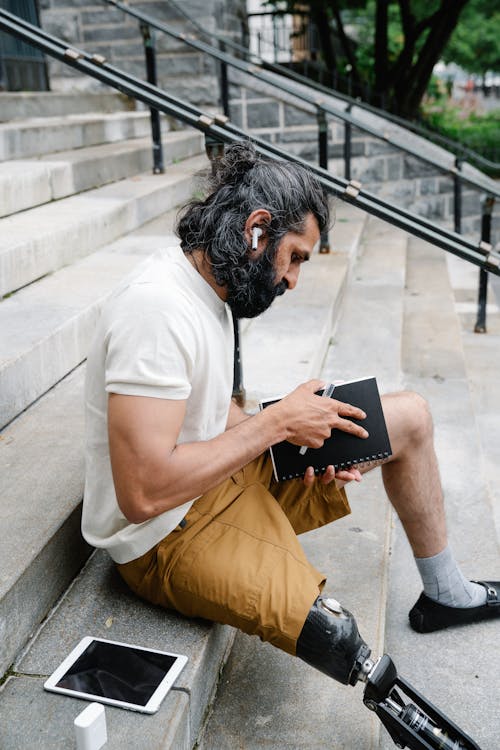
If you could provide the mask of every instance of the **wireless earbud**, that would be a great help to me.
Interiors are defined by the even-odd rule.
[[[260,227],[254,227],[252,230],[252,250],[257,250],[258,248],[258,240],[261,235],[262,235],[263,231]]]

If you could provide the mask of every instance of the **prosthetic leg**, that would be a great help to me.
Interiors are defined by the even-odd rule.
[[[359,681],[366,683],[362,700],[368,708],[376,713],[398,747],[413,750],[480,750],[479,746],[457,726],[413,688],[407,681],[398,676],[396,668],[389,656],[385,655],[374,662],[370,657],[371,651],[360,635],[354,617],[334,599],[319,596],[309,613],[297,643],[297,656],[309,664],[345,685],[354,685]]]

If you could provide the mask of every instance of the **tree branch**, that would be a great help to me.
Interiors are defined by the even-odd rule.
[[[347,36],[342,20],[338,2],[332,1],[330,5],[336,24],[340,42],[346,57],[351,66],[353,77],[360,82],[360,78],[356,59],[351,46],[349,38]]]
[[[399,0],[399,4],[401,20],[403,31],[405,38],[414,36],[415,22],[415,18],[411,12],[409,0]]]
[[[382,91],[386,85],[388,73],[388,10],[389,0],[376,0],[376,7],[375,45],[374,73],[375,73],[375,90]]]
[[[401,114],[412,115],[421,101],[431,77],[434,66],[439,59],[443,49],[456,26],[461,12],[469,0],[442,0],[441,5],[437,13],[428,35],[420,51],[415,64],[410,66],[395,86],[395,95],[401,105]]]
[[[417,37],[421,35],[426,29],[431,27],[438,20],[440,13],[440,9],[434,12],[434,13],[418,22],[415,27],[415,32]]]

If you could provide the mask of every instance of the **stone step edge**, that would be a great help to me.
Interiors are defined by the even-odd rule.
[[[203,156],[194,156],[171,168],[163,175],[140,175],[78,195],[63,199],[59,202],[34,208],[25,214],[6,218],[3,222],[12,222],[11,230],[12,240],[5,240],[4,249],[0,251],[0,295],[9,294],[62,267],[71,263],[149,221],[179,202],[189,199],[193,173],[206,166],[208,160]],[[34,237],[25,224],[30,220],[38,226],[38,235]],[[68,212],[64,224],[57,223],[62,211]],[[183,184],[186,188],[180,199],[176,187]],[[10,228],[4,224],[5,236]],[[17,224],[22,237],[18,236]],[[164,203],[170,193],[169,202]],[[74,235],[78,230],[81,236]]]
[[[21,326],[18,341],[22,338],[23,320],[31,321],[38,314],[40,320],[43,316],[39,293],[47,291],[51,299],[57,299],[59,286],[65,293],[65,285],[70,284],[72,289],[78,282],[79,275],[96,290],[92,298],[72,308],[69,301],[57,300],[59,316],[54,301],[52,325],[40,331],[38,338],[27,343],[23,350],[7,353],[4,361],[0,363],[0,429],[7,425],[62,379],[85,359],[100,309],[117,285],[126,278],[137,273],[148,257],[137,252],[112,252],[113,245],[109,249],[100,250],[76,263],[40,280],[36,285],[37,298],[31,306],[32,310],[27,306],[18,310]],[[0,305],[0,321],[10,318],[11,332],[16,322],[10,316],[2,314],[10,301],[17,303],[15,296]],[[19,293],[30,292],[34,284]]]
[[[72,393],[76,387],[82,395],[83,371],[81,367],[69,375],[0,434],[0,465],[5,473],[2,507],[2,557],[0,587],[0,620],[4,623],[0,645],[0,675],[4,673],[26,641],[77,573],[91,551],[80,534],[80,505],[83,492],[83,403],[76,403]],[[26,545],[15,546],[14,539],[24,536]],[[67,468],[63,479],[62,464]],[[53,447],[47,452],[49,441]]]
[[[177,244],[178,240],[173,231],[177,211],[176,207],[161,215],[161,233],[155,233],[150,223],[66,267],[59,270],[22,289],[0,303],[0,328],[9,332],[0,357],[0,429],[5,426],[85,359],[100,309],[116,287],[127,279],[136,275],[151,256],[163,248]],[[48,319],[43,323],[44,300],[50,300]],[[36,329],[30,324],[35,319]]]
[[[24,119],[31,117],[44,117],[65,116],[72,114],[86,113],[90,111],[106,113],[121,111],[132,111],[136,108],[134,101],[125,95],[118,92],[93,92],[81,93],[49,91],[45,92],[0,92],[0,99],[3,122]]]
[[[123,179],[145,171],[153,163],[152,144],[150,135],[123,141],[112,142],[30,159],[19,159],[0,163],[0,219],[24,211]],[[166,168],[177,161],[203,152],[202,136],[195,130],[166,131],[162,138],[164,164]],[[14,174],[9,174],[9,164],[13,169]],[[88,170],[93,163],[94,169]]]
[[[34,157],[49,153],[122,140],[125,138],[146,136],[150,129],[149,113],[144,110],[131,110],[108,113],[90,113],[50,118],[46,117],[26,119],[0,123],[0,161]],[[167,130],[171,128],[172,119],[166,116],[161,121],[162,129]]]

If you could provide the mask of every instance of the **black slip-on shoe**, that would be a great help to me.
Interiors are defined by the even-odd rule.
[[[486,588],[487,598],[485,604],[476,607],[466,608],[461,608],[444,605],[439,603],[422,593],[409,614],[410,626],[419,633],[426,633],[444,629],[449,627],[465,625],[500,616],[500,582],[473,581]]]

